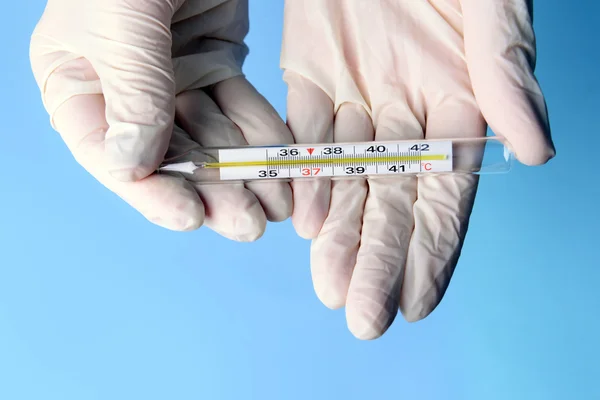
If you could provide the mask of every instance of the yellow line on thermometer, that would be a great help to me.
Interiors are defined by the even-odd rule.
[[[260,166],[271,167],[288,167],[309,165],[314,166],[337,164],[368,164],[372,163],[383,164],[389,164],[428,161],[445,160],[449,156],[442,154],[435,155],[394,156],[376,156],[372,157],[358,156],[337,157],[327,158],[291,159],[281,159],[253,161],[223,162],[208,162],[204,164],[203,168],[217,168],[240,167]]]

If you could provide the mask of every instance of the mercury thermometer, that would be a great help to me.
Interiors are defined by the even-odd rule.
[[[483,174],[508,172],[513,164],[514,156],[505,140],[497,136],[488,136],[483,138],[426,140],[407,140],[380,142],[297,144],[266,146],[245,146],[214,148],[199,148],[174,158],[167,159],[158,169],[159,173],[176,173],[184,175],[189,180],[200,183],[225,183],[267,180],[286,180],[327,178],[332,179],[348,179],[401,176],[406,175],[455,174]]]

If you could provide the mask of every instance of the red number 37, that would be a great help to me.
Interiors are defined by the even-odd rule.
[[[321,169],[322,168],[311,168],[313,169],[307,168],[303,168],[301,172],[302,174],[302,176],[314,176],[318,175]]]

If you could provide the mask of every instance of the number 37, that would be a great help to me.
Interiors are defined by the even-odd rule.
[[[314,176],[318,175],[321,170],[322,169],[317,167],[315,168],[302,168],[301,172],[302,176]]]

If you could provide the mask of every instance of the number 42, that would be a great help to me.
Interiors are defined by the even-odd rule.
[[[410,148],[411,151],[429,151],[429,144],[416,144],[411,147]]]

